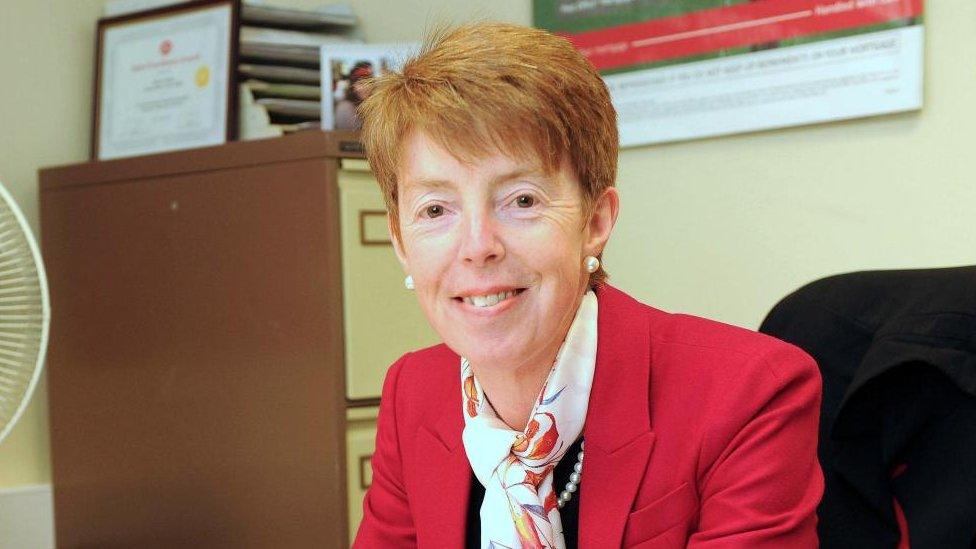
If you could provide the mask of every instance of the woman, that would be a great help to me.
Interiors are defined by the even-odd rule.
[[[816,547],[815,512],[824,485],[816,456],[820,379],[813,360],[792,346],[755,333],[690,316],[670,314],[645,306],[609,285],[599,260],[615,223],[620,199],[614,186],[618,143],[615,114],[605,85],[589,63],[564,40],[539,30],[501,24],[474,24],[436,36],[402,71],[376,79],[371,97],[362,105],[364,145],[386,198],[395,249],[428,320],[445,344],[405,355],[389,369],[382,395],[372,481],[355,547],[415,547]]]

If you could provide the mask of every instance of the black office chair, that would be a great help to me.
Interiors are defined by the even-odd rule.
[[[823,379],[819,455],[826,481],[825,495],[818,510],[821,548],[891,548],[898,547],[956,549],[976,548],[976,266],[952,268],[861,272],[833,276],[810,283],[778,302],[761,325],[760,331],[800,346],[818,361]]]

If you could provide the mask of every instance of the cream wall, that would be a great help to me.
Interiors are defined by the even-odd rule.
[[[976,88],[976,42],[970,30],[976,25],[976,4],[966,0],[942,0],[926,4],[926,95],[924,112],[629,150],[621,153],[619,185],[623,201],[622,215],[605,259],[615,284],[658,307],[704,315],[754,328],[777,299],[805,282],[827,274],[858,269],[936,266],[976,263],[976,187],[973,183],[976,104],[970,97]],[[103,0],[2,0],[0,12],[0,176],[36,226],[36,169],[40,166],[84,160],[88,145],[93,27]],[[369,41],[414,40],[433,24],[478,18],[530,23],[530,1],[353,0]],[[42,384],[28,412],[10,438],[0,445],[0,487],[50,482],[45,388]],[[283,5],[318,5],[317,0],[274,0]]]
[[[16,200],[37,236],[37,171],[38,167],[82,161],[87,158],[89,139],[94,26],[104,0],[0,0],[0,179]],[[8,438],[0,444],[0,488],[50,482],[46,376],[42,376],[34,397],[26,412]]]
[[[621,153],[619,183],[624,208],[606,259],[615,283],[658,307],[703,315],[754,328],[779,298],[806,282],[828,274],[863,269],[947,266],[976,263],[976,101],[972,100],[976,85],[976,42],[972,30],[976,24],[976,3],[966,0],[926,1],[925,100],[922,112],[629,150]]]

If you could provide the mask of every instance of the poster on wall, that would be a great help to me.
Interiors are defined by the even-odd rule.
[[[922,107],[923,71],[923,0],[533,0],[534,25],[568,38],[595,66],[605,78],[618,114],[622,147],[682,140],[916,110]]]

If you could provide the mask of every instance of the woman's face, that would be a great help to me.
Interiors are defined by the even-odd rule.
[[[536,164],[495,152],[469,165],[461,162],[421,132],[414,132],[405,143],[398,175],[401,242],[396,250],[407,273],[414,277],[417,297],[430,323],[450,348],[469,359],[476,368],[501,368],[514,371],[553,359],[573,319],[590,277],[583,266],[584,257],[602,252],[618,211],[616,191],[610,188],[594,205],[593,214],[584,220],[580,185],[567,165],[549,176]]]

